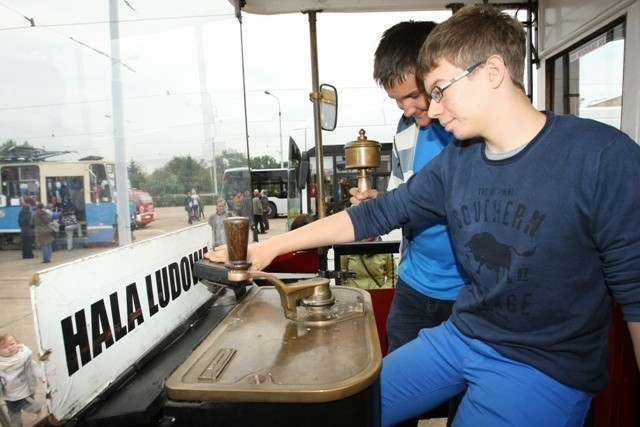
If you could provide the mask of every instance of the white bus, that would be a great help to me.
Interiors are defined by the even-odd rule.
[[[253,189],[265,190],[267,194],[269,203],[269,218],[274,218],[278,216],[286,216],[288,211],[287,195],[288,183],[288,169],[284,168],[270,169],[253,169],[251,170],[247,167],[239,167],[224,170],[221,192],[222,197],[230,204],[234,193],[238,191],[248,191],[252,194]]]

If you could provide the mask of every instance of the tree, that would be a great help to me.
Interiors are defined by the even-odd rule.
[[[150,174],[145,174],[143,165],[133,160],[129,161],[128,168],[129,179],[132,187],[143,189],[155,196],[160,196],[176,194],[184,194],[193,188],[200,193],[208,193],[213,191],[211,163],[203,159],[195,159],[189,156],[175,156],[163,166],[155,170]],[[216,175],[218,186],[221,185],[223,174],[226,169],[247,166],[247,159],[246,154],[232,150],[224,150],[220,155],[216,156]],[[279,162],[273,157],[267,155],[251,158],[251,169],[279,168]]]
[[[128,172],[129,180],[132,188],[136,188],[141,189],[148,191],[147,184],[147,177],[145,173],[142,165],[138,163],[133,160],[131,160],[127,168]]]
[[[175,156],[164,166],[154,171],[148,179],[149,192],[153,194],[183,194],[195,187],[198,192],[207,191],[211,188],[209,171],[204,164],[204,160],[196,161],[190,155],[186,157],[180,156]]]
[[[4,153],[12,148],[17,146],[17,145],[16,141],[15,141],[11,139],[8,140],[0,146],[0,152]],[[26,141],[25,144],[27,144]]]
[[[22,147],[28,150],[32,150],[34,148],[28,142],[24,142],[20,146],[15,140],[9,139],[0,146],[0,159],[12,160],[13,159],[20,156],[19,152]]]
[[[153,195],[158,195],[160,196],[174,194],[184,194],[185,192],[178,176],[166,172],[165,167],[153,171],[148,180],[148,192]]]
[[[250,167],[253,169],[265,169],[280,168],[280,163],[276,159],[271,156],[267,155],[262,155],[264,156],[254,157],[251,158]]]
[[[216,157],[216,166],[218,171],[224,171],[225,169],[239,167],[244,167],[248,166],[247,158],[245,154],[237,152],[233,150],[224,150],[221,155]]]

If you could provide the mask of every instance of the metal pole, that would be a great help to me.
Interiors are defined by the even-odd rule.
[[[310,44],[311,58],[312,92],[310,96],[313,102],[314,122],[314,135],[316,154],[317,187],[316,196],[317,217],[320,219],[326,217],[326,205],[324,197],[324,172],[321,122],[319,77],[318,58],[317,40],[316,19],[316,11],[308,11],[309,22]],[[320,259],[320,270],[327,270],[327,261],[328,247],[319,247],[318,252]]]
[[[239,7],[238,9],[237,18],[239,22],[240,41],[241,59],[242,76],[243,96],[244,114],[245,134],[246,139],[247,161],[247,167],[251,170],[251,164],[250,149],[248,129],[247,100],[246,102],[246,77],[245,72],[244,53],[243,42],[242,19]]]
[[[317,188],[316,197],[316,203],[318,220],[326,216],[326,205],[324,197],[324,173],[323,156],[322,135],[320,105],[319,72],[317,53],[316,11],[308,11],[309,21],[311,59],[312,89],[311,99],[313,103],[314,121],[314,137],[316,153]]]
[[[214,193],[219,196],[218,190],[217,173],[216,156],[216,152],[215,139],[217,135],[216,120],[217,111],[217,107],[212,105],[214,110],[212,119],[213,131],[213,137],[211,138],[212,150],[212,175],[213,179]]]
[[[263,92],[268,95],[272,96],[277,100],[278,106],[279,129],[280,147],[280,168],[283,168],[283,149],[282,128],[282,124],[281,105],[278,97],[271,93],[267,90]]]
[[[212,147],[212,154],[213,164],[211,172],[211,179],[212,193],[216,194],[215,176],[215,149],[213,143],[213,138],[211,134],[211,125],[215,127],[213,109],[210,95],[208,91],[206,64],[204,52],[202,26],[198,24],[194,26],[196,38],[199,77],[201,101],[200,105],[203,119],[203,131],[205,145],[211,141]]]
[[[214,191],[214,194],[219,195],[218,191],[217,176],[216,156],[215,151],[215,144],[214,140],[215,136],[211,139],[212,147],[212,175]],[[215,130],[215,125],[214,127],[214,132]],[[214,119],[215,121],[215,117],[214,115]]]
[[[282,127],[282,119],[280,107],[280,103],[278,101],[279,109],[278,113],[279,117],[279,128],[280,148],[280,167],[283,168],[283,148]]]
[[[120,54],[119,37],[119,21],[118,6],[116,0],[109,0],[111,53],[112,61],[111,67],[112,75],[112,84],[111,88],[113,113],[116,184],[117,203],[116,207],[117,215],[117,225],[119,245],[122,246],[132,244],[129,206],[129,192],[127,175],[126,154],[124,134],[124,120]]]

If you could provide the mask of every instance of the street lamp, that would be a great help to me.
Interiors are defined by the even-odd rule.
[[[267,90],[263,92],[268,95],[272,96],[277,100],[278,104],[279,129],[280,145],[280,167],[283,168],[283,151],[282,130],[282,125],[281,110],[279,98],[271,93]]]

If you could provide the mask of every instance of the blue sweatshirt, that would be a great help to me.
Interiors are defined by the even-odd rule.
[[[409,222],[413,225],[446,216],[457,258],[471,282],[460,291],[450,319],[463,334],[483,341],[508,358],[531,365],[566,385],[595,394],[607,384],[607,336],[611,310],[611,296],[620,303],[626,321],[640,321],[640,147],[626,135],[612,127],[594,121],[547,113],[547,122],[539,134],[518,155],[494,162],[485,157],[485,145],[481,139],[451,144],[404,185],[373,200],[347,210],[354,225],[356,240],[385,233]]]

